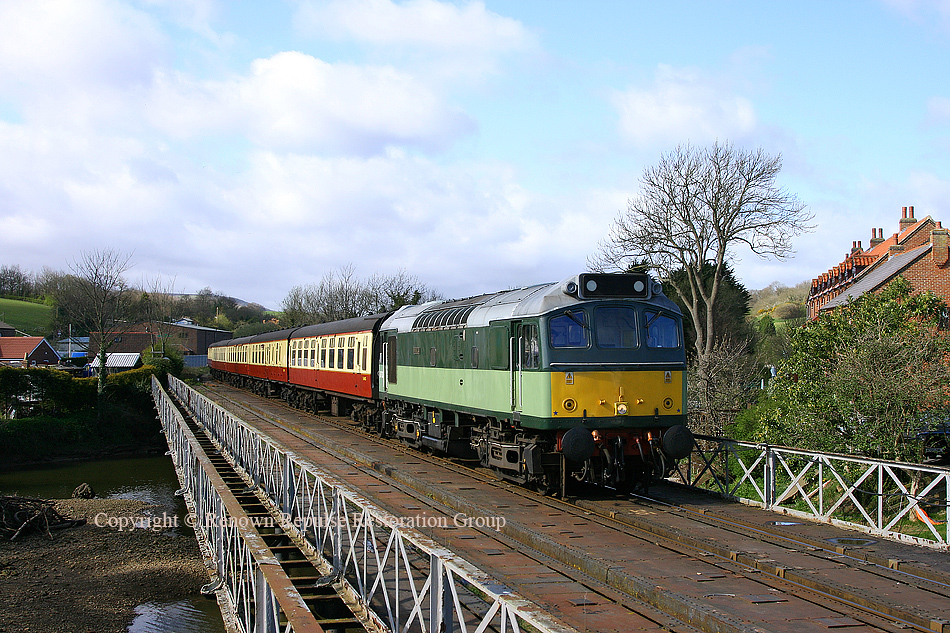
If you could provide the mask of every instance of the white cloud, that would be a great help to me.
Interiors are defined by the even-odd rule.
[[[950,122],[950,98],[944,97],[932,97],[927,102],[926,107],[928,118],[932,123],[944,124]]]
[[[520,22],[488,11],[483,2],[468,2],[460,5],[432,0],[411,0],[398,4],[389,0],[368,0],[346,1],[335,0],[328,4],[309,2],[302,3],[297,15],[300,28],[331,37],[346,38],[377,45],[409,45],[442,50],[481,50],[487,52],[511,51],[523,48],[533,39]]]
[[[950,0],[881,0],[883,4],[913,20],[921,23],[937,25],[945,29],[950,28]]]
[[[384,50],[388,59],[401,59],[408,65],[425,68],[428,75],[447,81],[460,78],[469,81],[497,72],[500,59],[516,55],[534,54],[540,50],[536,37],[519,21],[490,12],[480,0],[458,4],[433,0],[410,0],[399,3],[388,0],[333,0],[329,3],[308,1],[302,3],[295,16],[296,27],[305,34],[322,38],[352,41]]]
[[[658,68],[653,86],[647,89],[633,88],[614,94],[613,104],[619,115],[619,128],[622,135],[631,142],[640,146],[687,142],[705,143],[720,139],[736,140],[751,134],[756,127],[757,119],[753,105],[747,98],[737,95],[692,71],[661,64]]]
[[[443,149],[475,126],[465,114],[449,106],[423,80],[389,66],[359,66],[347,64],[331,64],[299,52],[283,52],[266,59],[255,59],[248,74],[225,81],[197,82],[183,75],[160,75],[148,111],[151,122],[167,134],[181,138],[211,133],[243,134],[261,148],[292,151],[342,152],[366,155],[380,152],[390,144],[407,145],[435,151]]]
[[[123,87],[147,84],[151,79],[153,62],[164,53],[165,39],[148,16],[125,5],[107,0],[19,0],[0,3],[0,88],[7,93],[25,94],[31,97],[56,95],[64,91],[85,89],[92,85]]]

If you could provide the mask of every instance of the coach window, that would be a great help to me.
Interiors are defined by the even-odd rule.
[[[335,368],[335,364],[336,348],[335,350],[336,338],[334,337],[330,337],[329,342],[329,346],[328,359],[329,363],[328,367],[332,369]]]
[[[345,337],[339,337],[337,341],[338,348],[337,349],[337,367],[340,369],[344,369]]]
[[[355,341],[355,337],[348,337],[347,344],[347,364],[346,368],[349,370],[353,370],[355,367],[355,354],[356,352],[355,347],[356,343]]]
[[[326,345],[326,339],[321,339],[319,343],[320,343],[320,368],[327,368],[326,354],[327,350]]]
[[[645,311],[644,315],[646,320],[647,340],[647,346],[651,348],[676,348],[680,346],[679,333],[676,320],[668,315],[662,313],[651,311]]]

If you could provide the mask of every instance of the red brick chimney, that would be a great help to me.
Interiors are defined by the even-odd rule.
[[[900,232],[902,232],[907,228],[915,224],[916,220],[914,217],[914,209],[913,205],[908,207],[902,207],[902,217],[900,221],[899,228]]]
[[[872,237],[869,244],[869,248],[872,249],[884,241],[883,234],[883,229],[881,228],[876,229],[872,228]]]
[[[932,229],[930,238],[932,246],[932,257],[934,264],[938,267],[944,267],[950,260],[950,233],[947,228],[942,228],[938,223],[937,227]]]

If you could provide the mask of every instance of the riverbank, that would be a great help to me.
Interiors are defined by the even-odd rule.
[[[136,607],[148,603],[167,603],[199,596],[200,587],[210,581],[193,533],[179,522],[177,527],[161,527],[165,509],[139,500],[121,499],[62,499],[52,501],[60,514],[75,519],[86,519],[86,525],[54,532],[52,541],[46,534],[31,534],[12,541],[0,541],[0,632],[126,632],[136,615]],[[128,517],[151,517],[145,523],[154,529],[117,527],[128,522]]]

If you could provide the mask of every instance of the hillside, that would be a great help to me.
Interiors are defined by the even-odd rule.
[[[29,335],[40,336],[45,334],[51,320],[51,308],[45,305],[22,301],[0,298],[0,321],[4,322]]]

